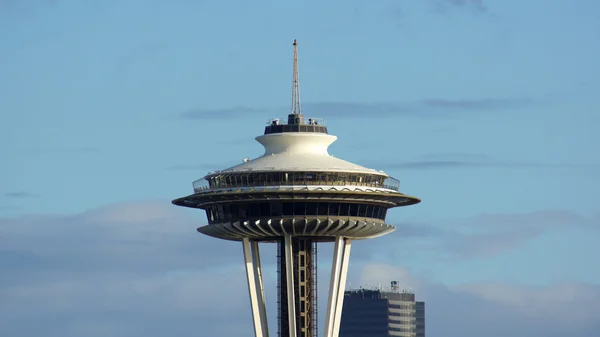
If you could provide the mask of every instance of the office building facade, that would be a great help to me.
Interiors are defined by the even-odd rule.
[[[378,289],[362,289],[346,291],[342,312],[340,332],[340,337],[386,337],[390,336],[405,337],[425,337],[425,302],[416,302],[415,293],[397,290],[397,286],[392,282],[392,290],[386,291]]]

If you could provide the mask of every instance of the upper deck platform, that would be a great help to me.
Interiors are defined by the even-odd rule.
[[[322,133],[327,134],[328,132],[325,124],[325,120],[320,118],[311,118],[305,119],[304,115],[300,114],[290,114],[287,119],[283,118],[276,118],[267,121],[264,134],[284,133],[291,132],[303,132]]]

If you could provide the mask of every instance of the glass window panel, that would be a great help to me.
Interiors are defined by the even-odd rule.
[[[223,205],[217,205],[217,216],[216,216],[218,220],[223,220],[224,216]]]
[[[294,204],[294,214],[297,215],[305,215],[306,213],[306,203],[302,202],[300,202]]]
[[[290,202],[286,202],[284,203],[283,204],[283,215],[290,216],[294,215],[294,204]]]
[[[366,217],[366,212],[367,208],[366,205],[362,204],[360,206],[359,204],[359,209],[358,216],[361,217]]]
[[[306,203],[306,215],[311,215],[313,216],[317,215],[317,203],[311,202],[310,203]]]
[[[322,216],[327,216],[328,214],[328,209],[329,203],[323,202],[319,202],[318,204],[318,208],[317,215]]]
[[[283,206],[281,202],[276,202],[276,201],[271,204],[271,216],[279,216],[283,215]]]
[[[374,206],[373,215],[374,218],[380,218],[380,214],[381,206]]]
[[[350,216],[358,216],[358,212],[359,206],[360,205],[352,203],[354,204],[350,204]]]
[[[327,184],[330,185],[334,185],[337,177],[335,173],[327,173]]]
[[[347,216],[349,212],[350,205],[346,203],[341,203],[340,208],[340,210],[339,215],[343,216]]]
[[[260,204],[258,203],[253,203],[249,204],[249,216],[252,217],[256,217],[260,216]]]
[[[230,219],[230,211],[231,209],[229,204],[224,204],[226,205],[223,205],[224,214],[223,214],[224,216],[223,220],[229,221]]]
[[[270,214],[270,204],[268,203],[260,203],[260,216],[269,216]]]
[[[239,207],[238,212],[239,210],[238,216],[241,218],[247,218],[248,216],[248,212],[247,205],[239,205]]]
[[[366,211],[365,216],[370,218],[374,216],[372,216],[373,210],[373,205],[367,205],[366,207]]]
[[[233,218],[237,218],[239,213],[239,205],[237,204],[232,204],[228,207],[230,207],[229,213],[230,211],[230,216],[233,220]]]
[[[338,203],[330,203],[329,206],[329,215],[334,216],[338,216],[339,214],[340,204]]]

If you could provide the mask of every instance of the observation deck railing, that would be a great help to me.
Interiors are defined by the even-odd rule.
[[[325,119],[321,118],[308,118],[303,117],[304,122],[300,124],[303,125],[313,125],[324,126],[325,128],[326,124]],[[288,117],[284,117],[286,118],[275,118],[267,120],[266,125],[288,125]]]
[[[295,132],[300,132],[323,133],[327,134],[327,128],[325,124],[325,120],[320,118],[305,118],[303,117],[298,119],[297,123],[290,124],[287,119],[279,118],[271,119],[267,121],[264,134],[282,133]]]
[[[198,193],[209,190],[228,188],[261,187],[272,186],[312,186],[317,185],[340,186],[358,186],[389,189],[399,192],[400,188],[400,181],[394,178],[379,175],[367,174],[360,174],[337,172],[257,172],[253,173],[238,173],[214,174],[197,180],[193,182],[194,193]]]

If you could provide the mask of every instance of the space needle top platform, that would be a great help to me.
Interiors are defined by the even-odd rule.
[[[371,238],[392,232],[396,227],[383,223],[388,208],[415,204],[421,201],[417,198],[400,193],[400,182],[383,172],[368,168],[334,157],[328,153],[328,148],[338,137],[329,134],[323,119],[305,117],[301,110],[297,55],[295,47],[292,105],[291,113],[285,118],[268,120],[263,135],[254,138],[264,147],[264,154],[252,160],[245,158],[241,164],[211,173],[193,183],[194,194],[174,200],[175,205],[206,210],[209,225],[197,229],[202,233],[223,239],[240,240],[246,237],[268,241],[286,234],[300,232],[304,235],[319,237],[324,241],[329,241],[340,234],[353,239]]]
[[[255,138],[264,148],[264,153],[254,160],[244,159],[241,164],[209,174],[193,183],[194,193],[171,201],[175,205],[205,210],[209,224],[196,229],[201,233],[217,238],[242,242],[255,333],[256,337],[269,337],[259,249],[259,242],[277,243],[278,305],[278,337],[318,337],[317,290],[317,245],[323,242],[335,242],[325,326],[324,337],[338,337],[351,244],[353,240],[374,238],[394,231],[395,227],[385,222],[388,209],[420,203],[420,199],[400,193],[400,182],[381,171],[374,170],[331,156],[327,148],[338,138],[330,134],[323,120],[305,117],[301,110],[298,65],[297,44],[294,39],[294,64],[291,111],[286,118],[268,120],[263,135]]]

